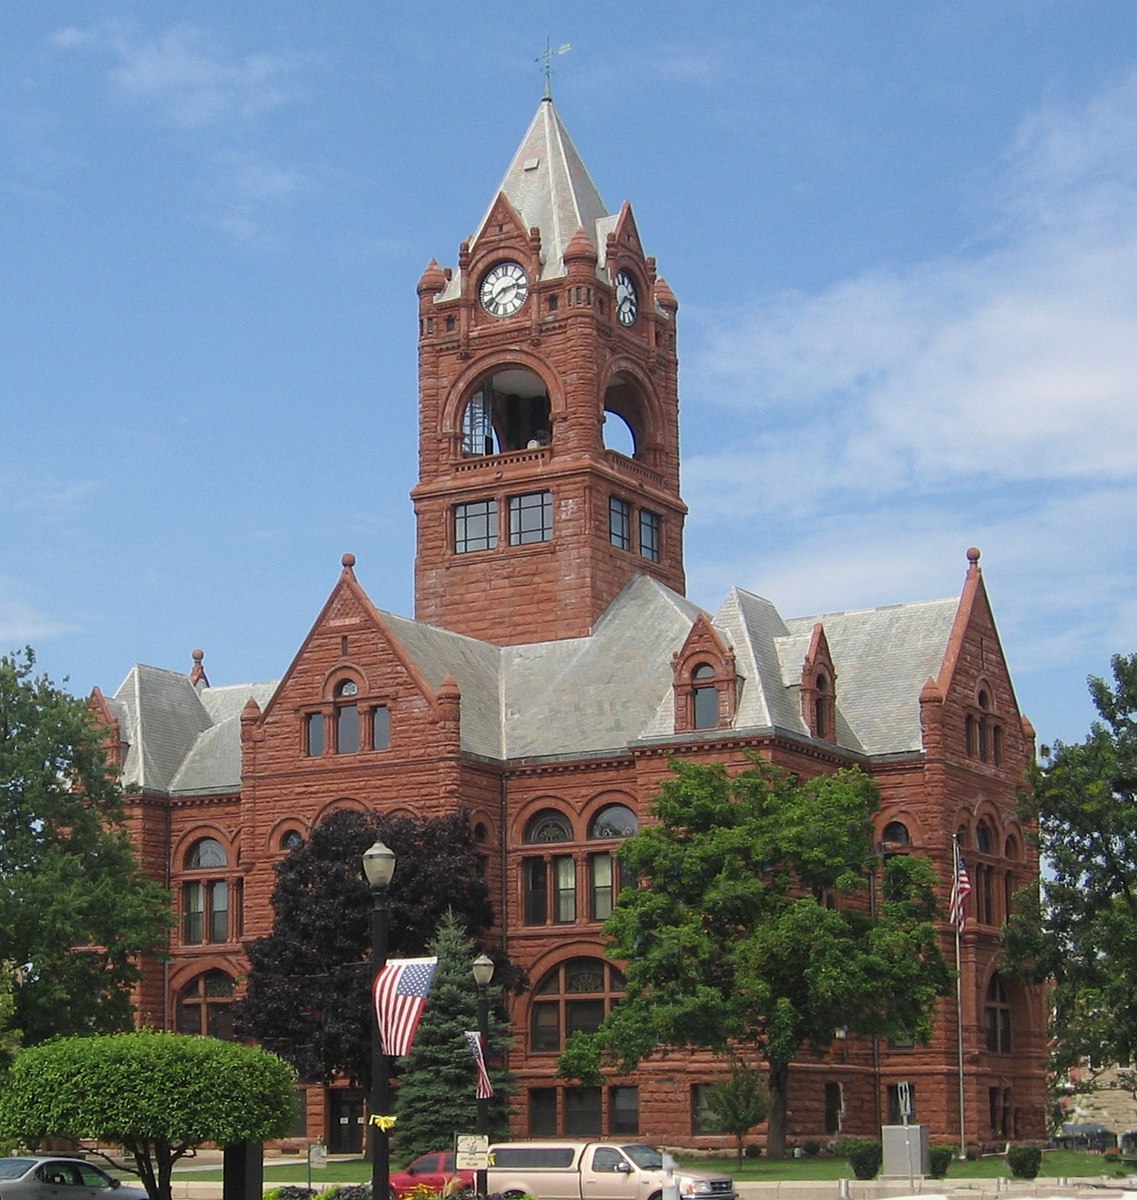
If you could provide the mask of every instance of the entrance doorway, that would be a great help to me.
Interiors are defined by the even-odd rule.
[[[330,1118],[329,1151],[336,1154],[360,1154],[363,1148],[363,1126],[364,1096],[362,1090],[334,1088],[330,1092],[329,1114]]]

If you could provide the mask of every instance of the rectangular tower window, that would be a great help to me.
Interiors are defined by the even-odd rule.
[[[317,757],[324,753],[324,735],[325,721],[323,713],[315,712],[307,714],[305,719],[306,731],[306,752],[308,756]]]
[[[661,531],[662,519],[659,514],[641,508],[639,518],[640,555],[649,561],[659,563],[661,558]]]
[[[611,544],[620,549],[629,550],[631,546],[631,505],[626,501],[613,496],[609,498],[609,536]]]
[[[524,920],[526,925],[545,925],[548,920],[548,866],[543,858],[525,859],[523,865],[524,893]]]
[[[557,856],[553,861],[555,876],[555,921],[562,923],[576,921],[576,864],[573,856]]]
[[[514,546],[549,541],[552,536],[552,492],[545,491],[509,497],[509,545]]]
[[[459,504],[454,507],[455,537],[455,552],[461,554],[497,548],[498,540],[498,522],[496,500],[484,500]]]

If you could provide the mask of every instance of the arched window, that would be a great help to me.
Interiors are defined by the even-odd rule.
[[[184,945],[199,945],[207,943],[223,943],[236,939],[239,916],[231,911],[232,890],[227,870],[228,860],[224,847],[216,838],[204,837],[194,842],[185,855],[183,865],[186,872],[216,873],[226,871],[223,877],[203,878],[199,877],[187,879],[182,885],[182,937]]]
[[[480,457],[523,449],[538,449],[552,443],[552,429],[549,396],[544,383],[536,373],[527,369],[515,367],[505,369],[482,381],[470,396],[461,417],[461,453],[463,457]]]
[[[234,981],[222,971],[214,969],[197,976],[179,993],[176,1003],[178,1033],[207,1036],[225,1040],[233,1040],[233,1013]]]
[[[993,838],[989,824],[986,820],[981,820],[978,825],[976,831],[976,849],[981,853],[988,854],[992,853]]]
[[[524,839],[525,844],[534,844],[548,842],[572,841],[572,829],[568,818],[557,810],[547,809],[536,814],[526,825]]]
[[[524,923],[528,925],[544,925],[550,923],[568,923],[576,920],[576,859],[571,853],[559,854],[528,855],[522,859],[522,876]],[[526,825],[523,840],[526,845],[535,845],[565,843],[574,840],[571,824],[564,814],[552,809],[544,809],[533,816]]]
[[[574,958],[556,967],[543,977],[535,990],[530,1015],[531,1052],[560,1053],[567,1039],[574,1031],[593,1033],[625,990],[624,976],[614,965],[598,958]]]
[[[185,856],[184,866],[187,870],[216,868],[228,865],[227,855],[223,846],[217,839],[210,837],[203,837],[192,844]]]
[[[984,1013],[986,1049],[993,1052],[1010,1053],[1012,1049],[1012,1036],[1011,1007],[1003,981],[998,975],[993,975],[987,990]]]
[[[604,921],[611,915],[615,900],[624,885],[616,850],[610,849],[590,853],[588,857],[590,917],[595,921]],[[637,817],[631,809],[621,804],[609,804],[599,810],[588,827],[590,841],[628,838],[638,831],[639,825]]]
[[[339,682],[334,689],[336,738],[335,752],[339,754],[356,753],[360,748],[360,718],[357,700],[358,687],[354,680],[346,679]]]
[[[714,684],[715,668],[706,662],[695,667],[691,675],[693,689],[694,729],[699,730],[717,728],[719,723],[718,706],[718,690]]]
[[[301,848],[304,844],[304,837],[298,830],[289,830],[282,836],[280,844],[281,849],[289,852]]]
[[[881,839],[886,843],[896,846],[909,846],[911,842],[908,828],[903,822],[893,821],[886,825]]]

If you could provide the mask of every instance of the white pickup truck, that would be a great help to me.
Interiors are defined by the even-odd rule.
[[[526,1195],[545,1200],[662,1200],[668,1188],[667,1200],[738,1200],[731,1176],[704,1173],[671,1164],[660,1151],[642,1143],[566,1140],[562,1141],[523,1141],[500,1143],[489,1147],[487,1179],[487,1191],[514,1200]]]

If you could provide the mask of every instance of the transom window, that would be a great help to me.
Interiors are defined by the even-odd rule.
[[[185,869],[190,870],[223,867],[228,865],[227,856],[224,848],[218,840],[211,837],[203,837],[194,842],[186,854],[184,864]]]
[[[553,527],[552,493],[547,491],[512,496],[508,500],[509,530],[509,544],[513,546],[539,543],[551,540]]]
[[[524,841],[527,845],[545,842],[564,842],[572,840],[571,824],[565,815],[555,810],[549,809],[540,812],[530,819],[525,829]]]
[[[628,837],[637,832],[639,827],[638,819],[631,809],[621,804],[610,804],[600,809],[593,818],[589,828],[589,839],[594,840]]]

